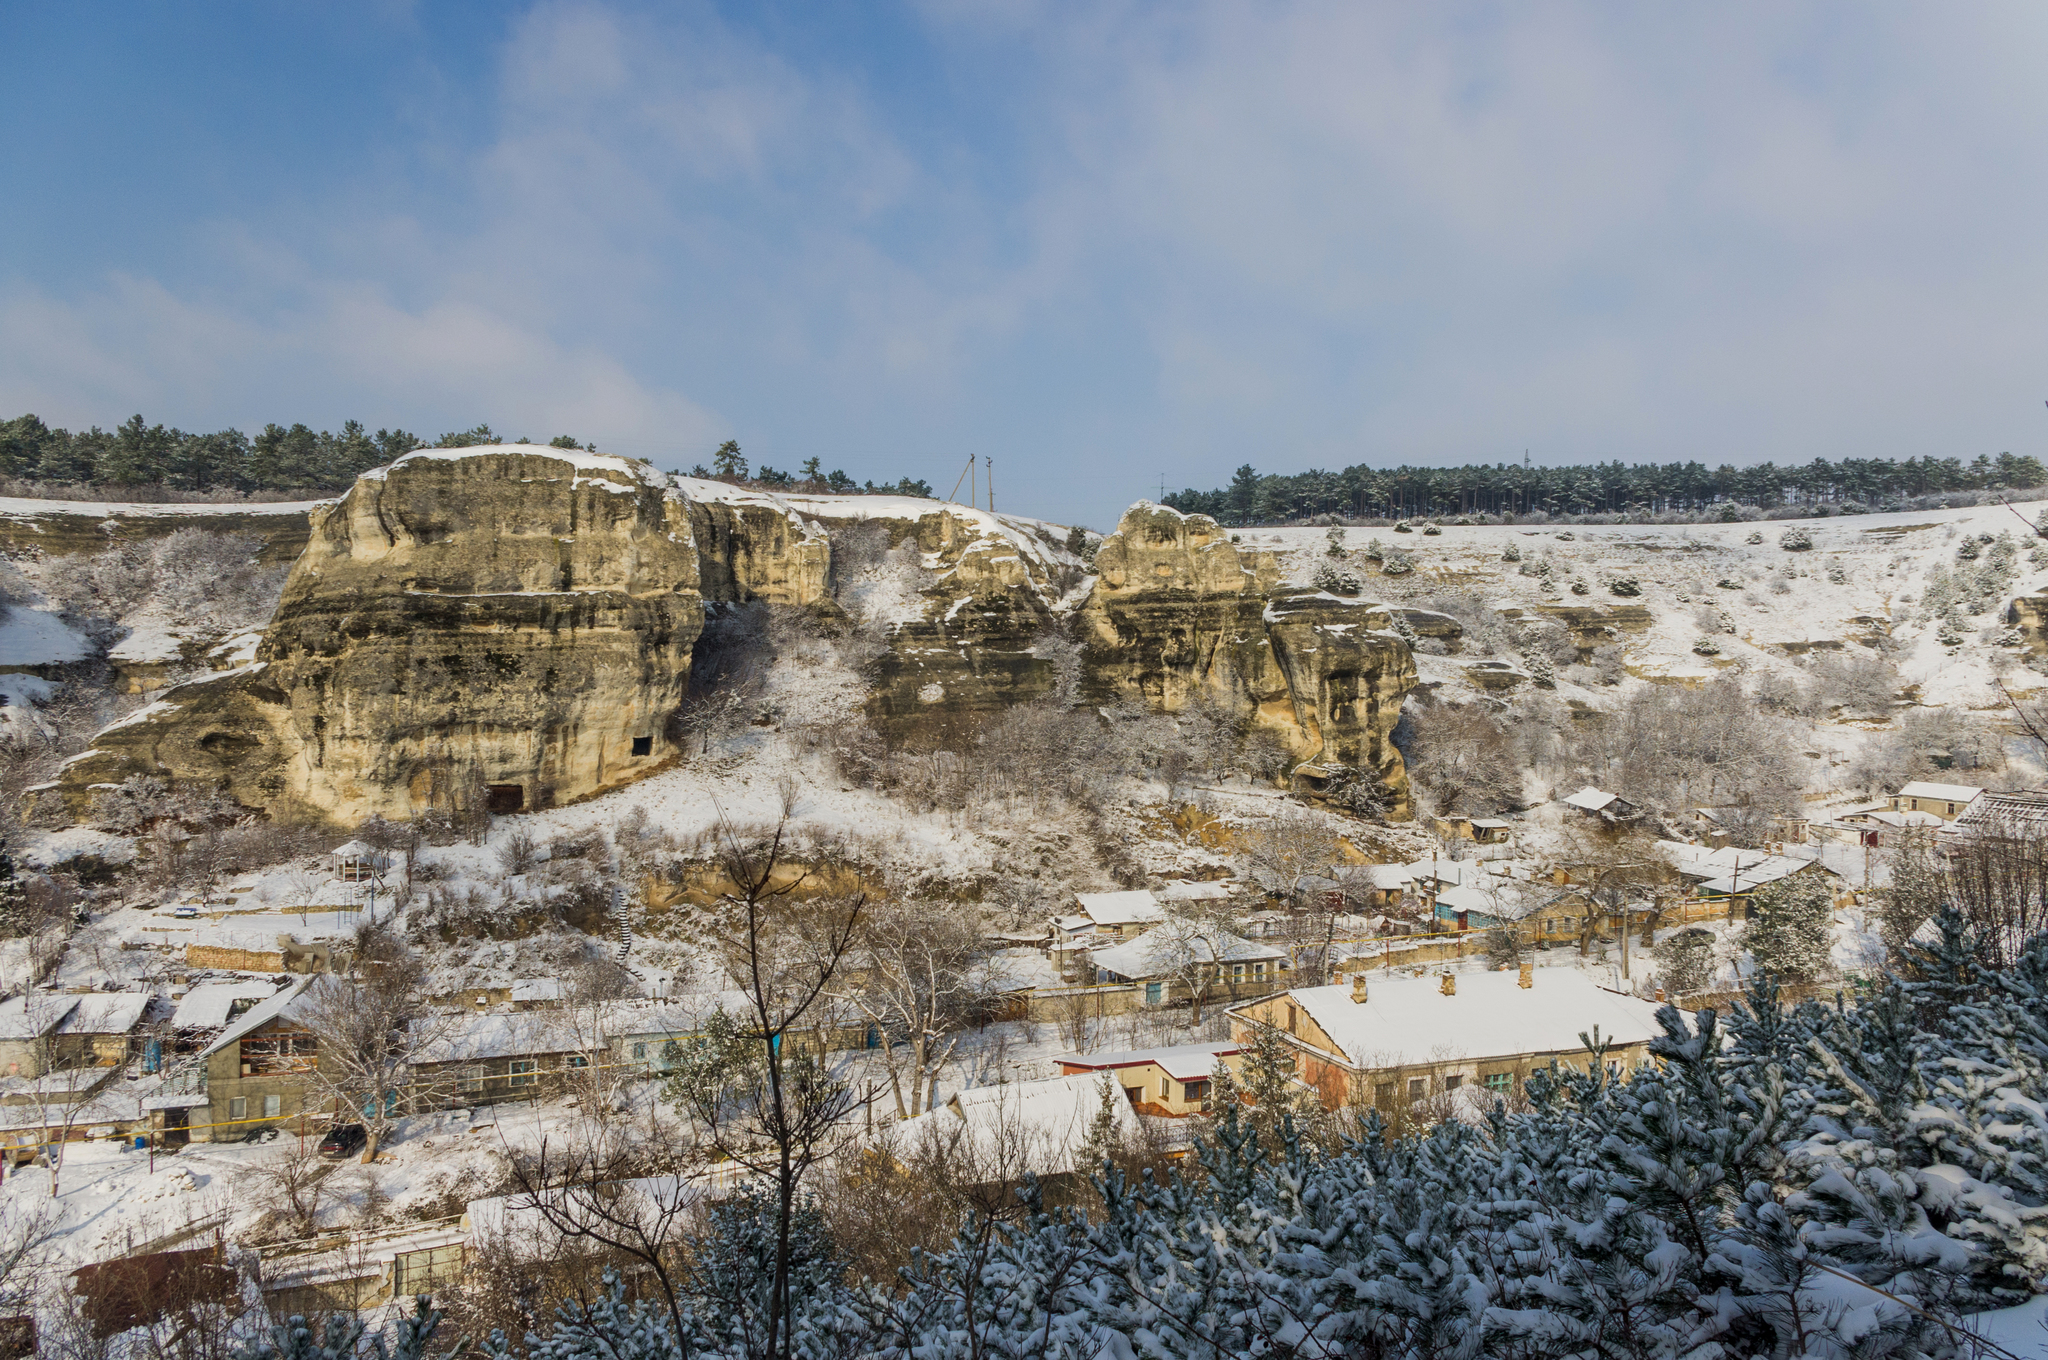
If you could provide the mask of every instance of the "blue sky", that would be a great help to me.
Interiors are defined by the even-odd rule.
[[[1218,485],[1242,461],[1273,471],[1400,461],[1770,459],[2048,451],[2048,187],[2043,181],[2048,13],[2037,6],[1145,4],[933,0],[903,5],[15,4],[0,10],[10,85],[0,136],[10,207],[0,218],[0,408],[78,427],[143,414],[190,428],[355,418],[430,435],[482,421],[538,440],[563,431],[672,468],[734,436],[755,460],[790,469],[812,454],[861,478],[925,477],[944,492],[971,451],[993,456],[1001,507],[1108,528],[1124,504],[1166,485]]]

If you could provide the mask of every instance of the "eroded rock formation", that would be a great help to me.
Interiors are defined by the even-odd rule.
[[[702,613],[688,505],[645,467],[626,460],[534,449],[422,451],[361,479],[339,503],[314,512],[309,544],[296,563],[252,667],[173,688],[142,714],[97,736],[94,749],[67,766],[59,789],[76,811],[94,786],[137,773],[167,773],[182,783],[223,788],[244,805],[350,823],[374,812],[396,817],[489,793],[499,807],[548,805],[622,784],[670,754],[663,724],[683,697]]]
[[[1240,552],[1213,520],[1140,503],[1099,547],[1092,574],[1054,526],[949,504],[903,498],[777,496],[662,475],[632,460],[520,446],[415,453],[365,477],[337,504],[314,512],[310,537],[252,667],[175,687],[145,713],[103,732],[53,789],[76,815],[94,788],[141,772],[226,792],[248,806],[344,824],[491,799],[498,808],[546,806],[610,789],[660,767],[673,752],[667,722],[685,698],[706,601],[804,609],[829,628],[861,631],[872,644],[868,711],[885,730],[935,729],[1045,697],[1089,703],[1128,697],[1174,712],[1205,695],[1226,712],[1278,732],[1309,778],[1336,764],[1374,772],[1400,800],[1407,782],[1389,735],[1416,675],[1387,607],[1281,585],[1271,556]]]
[[[1082,614],[1084,691],[1094,698],[1136,698],[1161,711],[1178,711],[1201,698],[1279,734],[1311,780],[1335,764],[1373,772],[1404,807],[1407,785],[1404,765],[1390,738],[1403,700],[1416,683],[1412,655],[1387,606],[1300,588],[1282,588],[1270,554],[1241,552],[1214,520],[1142,502],[1130,510],[1095,554],[1099,580]]]

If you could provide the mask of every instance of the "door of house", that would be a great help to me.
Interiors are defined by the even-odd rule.
[[[1163,982],[1146,982],[1145,987],[1145,1004],[1149,1006],[1156,1006],[1163,1003]]]

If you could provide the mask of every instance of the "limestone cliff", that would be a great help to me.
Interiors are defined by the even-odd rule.
[[[501,807],[544,806],[623,783],[671,754],[663,723],[682,699],[702,612],[688,506],[641,464],[579,453],[507,446],[419,452],[363,477],[339,503],[314,511],[309,544],[294,566],[253,668],[172,688],[151,710],[95,738],[95,749],[68,765],[59,788],[75,811],[95,783],[116,782],[129,773],[169,773],[182,782],[221,787],[246,805],[352,823],[373,812],[398,817],[488,794]]]
[[[1312,780],[1332,763],[1372,770],[1404,804],[1407,775],[1390,737],[1404,698],[1416,683],[1413,659],[1386,606],[1299,588],[1281,588],[1270,556],[1240,552],[1213,519],[1141,502],[1129,510],[1095,555],[1099,581],[1082,615],[1084,692],[1097,699],[1135,698],[1163,711],[1177,711],[1200,698],[1279,733]]]
[[[363,477],[341,502],[320,508],[252,667],[175,687],[143,713],[102,733],[52,790],[77,815],[96,786],[144,772],[211,789],[275,814],[351,824],[372,813],[399,818],[487,799],[496,808],[540,807],[605,791],[660,767],[673,754],[667,723],[685,697],[706,601],[807,610],[824,628],[862,633],[870,717],[896,735],[932,731],[1047,696],[1084,703],[1131,697],[1172,712],[1204,694],[1228,712],[1279,733],[1311,779],[1332,763],[1376,771],[1398,795],[1406,781],[1388,736],[1416,675],[1387,608],[1282,585],[1270,556],[1240,553],[1213,521],[1140,503],[1100,547],[1092,574],[1055,525],[917,498],[777,495],[660,474],[632,460],[522,446],[418,452]]]

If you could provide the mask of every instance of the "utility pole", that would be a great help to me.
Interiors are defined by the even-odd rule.
[[[994,514],[996,509],[993,488],[993,461],[992,456],[986,456],[988,491],[988,506],[990,513]]]

